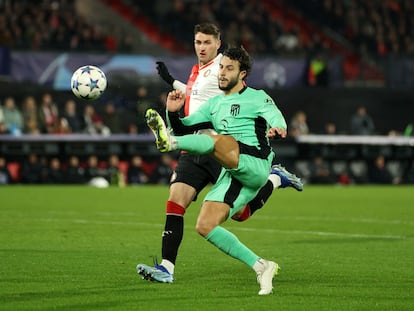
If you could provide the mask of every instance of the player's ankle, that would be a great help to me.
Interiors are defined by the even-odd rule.
[[[165,267],[169,273],[173,275],[174,274],[174,270],[175,266],[173,263],[166,259],[162,259],[161,263],[159,264]]]

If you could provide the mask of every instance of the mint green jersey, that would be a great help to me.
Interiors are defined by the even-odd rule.
[[[238,141],[244,144],[260,148],[265,145],[270,145],[266,135],[270,127],[277,127],[285,129],[287,128],[286,122],[282,114],[270,96],[262,90],[256,90],[246,86],[241,92],[229,95],[219,95],[210,99],[195,112],[188,116],[182,119],[183,125],[193,125],[210,121],[218,134],[232,135]]]
[[[286,122],[282,114],[269,95],[262,90],[257,90],[247,87],[238,93],[229,95],[219,95],[210,99],[195,112],[181,120],[184,125],[189,126],[206,125],[209,121],[218,134],[231,135],[239,142],[240,151],[238,167],[234,169],[223,169],[219,178],[205,198],[208,201],[224,202],[230,205],[230,217],[254,198],[259,190],[267,181],[274,153],[266,136],[269,128],[277,127],[287,129]]]

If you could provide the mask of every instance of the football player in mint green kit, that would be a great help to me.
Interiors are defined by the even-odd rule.
[[[247,204],[267,181],[274,154],[269,142],[269,137],[286,137],[286,121],[272,99],[263,91],[246,87],[244,81],[251,69],[251,58],[243,48],[230,48],[225,51],[220,62],[219,85],[224,94],[212,98],[190,116],[180,119],[176,113],[183,105],[185,94],[179,91],[170,91],[167,101],[167,108],[171,125],[175,131],[180,132],[179,128],[185,126],[195,130],[205,128],[208,122],[216,131],[218,135],[204,134],[177,136],[171,135],[162,119],[156,111],[149,109],[146,114],[148,124],[155,135],[158,149],[163,152],[179,149],[196,154],[211,154],[223,167],[220,177],[205,198],[196,225],[197,232],[225,253],[243,262],[255,271],[260,285],[259,295],[267,295],[273,292],[272,280],[279,267],[275,262],[263,259],[248,248],[232,233],[220,225]]]
[[[236,198],[230,211],[230,217],[239,210],[254,197],[258,189],[266,183],[274,154],[269,144],[266,134],[269,126],[286,129],[285,119],[271,98],[263,90],[256,90],[244,86],[239,92],[228,95],[219,95],[209,100],[194,113],[186,118],[181,119],[183,125],[203,124],[205,122],[211,122],[218,134],[230,135],[238,141],[239,153],[237,168],[230,167],[224,163],[220,163],[228,170],[223,170],[217,182],[204,200],[211,201],[223,201],[227,191],[222,192],[229,187],[234,177],[244,185]],[[186,135],[176,137],[177,143],[177,149],[185,150],[194,154],[202,154],[214,152],[214,139],[208,135]]]

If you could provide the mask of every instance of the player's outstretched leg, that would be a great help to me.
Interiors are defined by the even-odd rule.
[[[302,183],[300,178],[286,170],[282,165],[278,164],[272,166],[270,174],[275,174],[279,176],[281,180],[281,185],[278,187],[281,188],[292,187],[298,191],[302,191],[303,189],[303,183]]]
[[[146,118],[147,124],[152,131],[156,139],[156,145],[160,152],[167,152],[179,149],[181,150],[185,150],[192,154],[208,154],[215,151],[215,140],[210,135],[202,134],[191,134],[175,137],[166,126],[164,121],[157,111],[149,108],[146,112]],[[218,141],[219,135],[214,135],[218,137],[216,139]]]
[[[238,166],[239,154],[239,146],[236,140],[232,136],[226,135],[193,134],[178,136],[173,136],[167,128],[163,119],[154,109],[148,109],[146,112],[146,116],[147,124],[152,131],[156,139],[157,148],[162,152],[167,152],[178,149],[187,151],[192,154],[210,154],[221,164],[226,168],[235,168]]]

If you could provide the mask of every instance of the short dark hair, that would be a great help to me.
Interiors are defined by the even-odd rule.
[[[195,25],[194,30],[194,35],[200,32],[201,33],[205,34],[212,35],[218,40],[220,40],[220,31],[218,27],[215,24],[211,23],[203,23]]]
[[[241,46],[239,47],[230,47],[226,49],[223,53],[223,56],[226,56],[232,60],[237,60],[240,64],[240,71],[246,71],[246,77],[248,76],[251,70],[252,66],[252,59],[251,57],[245,49]]]

